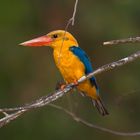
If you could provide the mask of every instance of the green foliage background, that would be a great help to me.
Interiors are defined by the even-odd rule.
[[[46,47],[34,48],[22,47],[17,44],[22,42],[47,33],[53,30],[60,29],[64,29],[67,22],[71,16],[73,11],[74,0],[7,0],[1,0],[0,5],[0,107],[10,107],[20,105],[36,99],[53,91],[57,82],[62,79],[54,63],[51,49]],[[106,1],[100,0],[79,0],[75,24],[74,26],[69,28],[69,31],[72,32],[79,42],[80,46],[87,52],[93,64],[94,69],[98,68],[98,67],[126,56],[140,49],[140,44],[128,44],[109,47],[102,46],[102,42],[108,40],[139,36],[140,32],[140,0],[110,0]],[[100,87],[100,93],[106,104],[111,115],[104,117],[100,116],[92,106],[89,99],[81,97],[78,93],[70,94],[54,102],[69,109],[76,114],[92,123],[116,130],[123,131],[140,131],[140,94],[140,60],[136,60],[136,61],[117,69],[98,75],[97,80]],[[55,139],[66,140],[74,140],[78,139],[83,140],[87,139],[126,140],[138,140],[140,137],[126,137],[116,136],[93,129],[87,127],[76,122],[69,116],[63,112],[50,107],[45,107],[27,113],[15,121],[0,129],[0,139],[9,140],[23,140],[28,139],[32,140],[45,139],[57,140]]]

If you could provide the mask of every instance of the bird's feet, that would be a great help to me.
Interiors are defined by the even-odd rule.
[[[64,88],[68,85],[66,83],[62,82],[57,82],[56,87],[55,89],[58,90],[64,90]],[[75,80],[74,79],[73,84],[72,86],[76,87],[79,83],[77,82],[79,81]]]
[[[74,86],[77,86],[79,84],[77,80],[74,80],[73,84],[74,82]]]
[[[56,87],[55,89],[58,90],[64,90],[65,86],[66,88],[66,83],[62,82],[57,82]]]

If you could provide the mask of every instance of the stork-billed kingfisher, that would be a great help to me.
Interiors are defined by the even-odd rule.
[[[53,48],[53,54],[56,65],[60,71],[64,79],[67,84],[75,82],[79,79],[85,75],[89,74],[89,73],[93,72],[92,64],[91,63],[87,55],[79,46],[76,39],[74,38],[72,34],[66,31],[62,30],[57,30],[51,32],[46,35],[30,40],[20,44],[20,45],[34,47],[51,46],[49,47]],[[95,77],[93,77],[81,83],[77,86],[77,89],[83,93],[91,98],[95,107],[96,107],[100,114],[104,115],[102,116],[109,114],[102,101],[100,96],[99,95],[99,90]]]

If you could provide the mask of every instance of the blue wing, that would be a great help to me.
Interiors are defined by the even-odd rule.
[[[89,74],[89,73],[93,72],[92,64],[91,63],[86,53],[79,47],[72,46],[71,48],[70,46],[70,51],[74,53],[73,54],[77,56],[84,65],[85,67],[85,74]],[[90,83],[94,86],[95,86],[97,90],[99,90],[98,87],[98,85],[97,85],[95,77],[91,77],[93,78],[90,78]]]

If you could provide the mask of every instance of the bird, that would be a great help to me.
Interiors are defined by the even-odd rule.
[[[53,54],[55,63],[63,77],[66,84],[74,83],[77,84],[77,81],[82,77],[92,72],[93,72],[93,70],[92,65],[88,56],[82,48],[80,48],[77,41],[72,34],[67,31],[63,30],[56,30],[40,37],[38,37],[22,43],[20,45],[24,46],[33,47],[39,47],[48,46],[52,48],[53,50]],[[96,81],[96,79],[94,76],[89,79],[77,85],[77,89],[85,95],[91,98],[93,104],[97,109],[102,116],[108,115],[109,114],[99,94],[99,88]],[[65,85],[62,85],[63,89]]]

